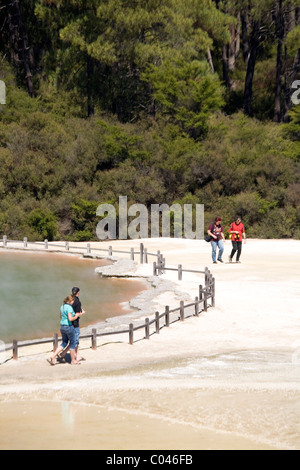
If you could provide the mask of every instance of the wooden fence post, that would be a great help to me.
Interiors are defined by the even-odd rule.
[[[149,318],[146,318],[145,321],[145,339],[149,339]]]
[[[160,269],[160,274],[163,274],[164,272],[163,270],[165,266],[165,263],[163,255],[161,253],[160,258],[160,265],[161,271]]]
[[[199,302],[198,297],[195,297],[195,315],[198,316],[199,314]]]
[[[92,330],[92,346],[91,344],[92,350],[96,350],[97,348],[97,331],[94,327]]]
[[[65,243],[65,247],[66,251],[69,251],[69,243],[67,240]]]
[[[157,259],[157,272],[158,276],[161,275],[161,256],[159,255]]]
[[[18,344],[17,340],[14,339],[13,342],[13,358],[14,360],[18,360]]]
[[[46,238],[44,241],[45,249],[48,249],[48,241]]]
[[[3,246],[6,247],[7,245],[7,236],[5,235],[3,235]]]
[[[134,248],[131,248],[130,251],[130,256],[131,254],[130,259],[133,260],[134,260]]]
[[[156,276],[157,274],[157,266],[156,262],[153,262],[153,275]]]
[[[129,344],[132,345],[133,343],[133,324],[131,324],[133,323],[129,324]]]
[[[160,250],[158,250],[157,253],[157,265],[156,263],[157,269],[157,275],[159,276],[161,273],[160,266],[161,262],[160,255]]]
[[[202,301],[203,287],[202,285],[199,285],[199,300]]]
[[[182,266],[180,263],[178,266],[178,280],[182,280]]]
[[[56,332],[53,336],[53,352],[57,349],[58,345],[58,335]]]
[[[209,272],[208,268],[206,266],[205,269],[205,287],[207,287],[208,278]]]
[[[184,301],[180,301],[180,320],[183,321],[184,319]]]
[[[211,274],[209,273],[208,272],[207,281],[206,287],[207,293],[208,298],[209,298],[211,290],[211,282],[210,284]]]
[[[112,256],[112,246],[109,246],[108,251],[108,256]]]
[[[159,312],[156,312],[155,315],[155,321],[156,333],[159,334]]]
[[[165,306],[165,321],[166,327],[169,327],[169,306]]]
[[[140,264],[143,264],[144,258],[144,247],[143,243],[140,243]]]
[[[213,276],[212,281],[212,304],[211,302],[212,307],[215,307],[215,279]]]
[[[144,260],[147,265],[148,263],[148,257],[147,248],[144,248]]]
[[[24,244],[24,248],[28,247],[27,246],[27,244],[28,240],[27,237],[24,237],[24,241],[23,239]]]
[[[203,303],[204,311],[207,312],[207,296],[208,298],[207,291],[207,286],[204,290],[204,301]]]

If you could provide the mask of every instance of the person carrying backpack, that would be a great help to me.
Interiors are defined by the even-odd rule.
[[[211,236],[211,240],[210,240],[212,248],[212,259],[214,264],[217,264],[217,259],[219,262],[223,262],[222,260],[222,256],[224,249],[223,240],[225,243],[225,240],[223,228],[221,224],[221,220],[223,220],[219,217],[216,217],[216,218],[213,224],[212,224],[208,227],[208,231],[207,233]],[[218,258],[217,255],[217,247],[218,249]]]
[[[240,263],[240,259],[242,248],[242,238],[244,238],[244,243],[246,243],[246,236],[245,229],[240,216],[236,216],[235,221],[230,225],[229,229],[229,233],[231,236],[232,245],[232,249],[231,253],[229,257],[229,262],[232,262],[233,257],[237,252],[236,259],[236,263]]]

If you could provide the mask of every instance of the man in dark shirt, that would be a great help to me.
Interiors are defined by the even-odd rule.
[[[75,313],[75,314],[79,312],[85,313],[84,309],[83,311],[82,309],[81,302],[79,298],[79,294],[80,290],[79,287],[73,287],[72,290],[72,294],[74,297],[73,309]],[[75,329],[75,333],[76,349],[75,347],[76,360],[78,361],[82,360],[82,357],[80,357],[78,352],[79,350],[79,341],[80,333],[79,318],[75,320],[74,320],[72,324]]]

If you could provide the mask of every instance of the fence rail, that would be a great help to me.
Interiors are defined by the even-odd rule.
[[[178,279],[182,280],[182,272],[191,272],[204,274],[204,285],[199,285],[199,294],[193,302],[186,304],[181,300],[178,308],[171,309],[167,305],[162,313],[157,312],[153,315],[153,319],[147,318],[143,323],[135,325],[131,322],[126,329],[101,332],[97,332],[97,328],[93,328],[91,334],[81,335],[80,339],[91,339],[91,348],[95,350],[97,347],[97,338],[112,335],[129,334],[129,344],[134,344],[134,332],[144,329],[144,339],[149,339],[151,334],[155,333],[158,334],[162,327],[169,327],[170,324],[179,321],[184,321],[184,319],[194,315],[198,316],[202,311],[207,312],[208,306],[215,307],[215,279],[207,267],[202,271],[182,269],[182,265],[178,265],[178,268],[167,267],[163,255],[159,252],[149,254],[141,242],[139,252],[135,252],[132,248],[130,252],[122,250],[114,250],[115,253],[130,253],[131,259],[134,259],[134,254],[140,254],[140,262],[148,262],[147,255],[157,256],[157,262],[153,262],[153,274],[157,276],[168,270],[178,271]],[[5,345],[4,351],[8,351],[12,350],[12,358],[17,361],[19,348],[52,343],[54,351],[61,339],[56,332],[52,338],[46,338],[39,340],[35,340],[18,342],[15,338],[10,345]],[[23,242],[18,241],[8,240],[5,236],[0,240],[3,244],[3,247],[7,249],[8,243],[23,243],[23,248],[27,249],[29,244],[38,245],[43,245],[46,250],[49,247],[47,239],[43,242],[29,242],[25,238]],[[93,251],[103,251],[108,252],[108,256],[112,256],[112,246],[107,249],[93,248]],[[51,247],[57,247],[61,248],[65,246],[67,252],[70,252],[66,241],[66,245],[58,244],[51,244]],[[90,244],[87,244],[87,253],[91,254],[92,252]],[[73,249],[78,249],[82,251],[82,247],[76,247],[72,246]],[[154,331],[151,333],[151,326],[154,325]],[[211,301],[210,305],[207,304],[210,299]],[[161,319],[165,319],[163,325]]]
[[[207,266],[204,271],[200,270],[186,269],[183,268],[182,264],[179,264],[176,269],[176,267],[167,267],[165,258],[159,252],[157,256],[157,261],[153,261],[153,276],[157,276],[164,273],[166,271],[177,271],[178,273],[178,280],[182,280],[182,274],[183,272],[196,273],[205,274],[205,278],[207,277],[209,272]]]
[[[148,256],[153,256],[157,258],[157,259],[161,257],[161,254],[159,250],[155,253],[148,252],[147,248],[145,247],[143,243],[140,243],[139,249],[137,252],[134,248],[130,248],[130,250],[120,250],[114,249],[111,245],[105,248],[92,247],[90,243],[87,243],[86,248],[82,245],[83,246],[78,246],[72,245],[71,247],[68,241],[64,243],[53,243],[49,244],[49,242],[46,238],[43,242],[31,242],[25,237],[22,241],[18,240],[10,240],[4,235],[2,239],[0,239],[0,243],[2,243],[2,248],[9,248],[9,244],[13,248],[15,248],[15,245],[20,245],[20,249],[30,249],[30,246],[35,247],[40,247],[49,252],[49,248],[57,248],[67,253],[78,253],[72,250],[78,250],[82,253],[88,255],[96,255],[100,252],[104,252],[103,256],[107,256],[112,257],[115,253],[129,254],[131,260],[135,260],[135,255],[140,255],[139,260],[140,264],[148,263]]]

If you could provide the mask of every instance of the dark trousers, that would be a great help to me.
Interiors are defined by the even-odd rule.
[[[239,260],[241,254],[242,248],[242,241],[232,241],[232,248],[233,246],[230,256],[231,260],[236,252],[237,252],[236,261],[240,261]]]

